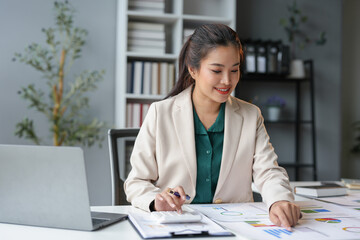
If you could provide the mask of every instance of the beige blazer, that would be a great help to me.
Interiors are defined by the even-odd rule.
[[[127,200],[134,206],[149,211],[149,204],[155,199],[155,195],[170,187],[183,186],[186,193],[192,197],[187,203],[191,202],[196,193],[196,183],[197,171],[193,114],[191,95],[191,86],[176,96],[162,101],[153,103],[150,107],[136,140],[131,158],[132,169],[124,185]],[[258,107],[234,97],[230,96],[226,103],[223,150],[222,159],[217,187],[212,203],[228,203],[249,202],[253,201],[251,185],[253,180],[268,207],[275,202],[281,200],[293,201],[293,196],[286,171],[277,165],[277,157],[271,144],[263,122],[263,118]]]

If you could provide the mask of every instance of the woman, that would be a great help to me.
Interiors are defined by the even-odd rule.
[[[131,158],[132,169],[124,185],[127,199],[134,206],[149,211],[166,211],[173,210],[181,212],[181,206],[185,203],[216,203],[253,202],[251,184],[253,180],[269,209],[270,219],[275,224],[289,229],[296,224],[300,216],[299,207],[293,203],[293,196],[286,171],[277,165],[277,158],[266,131],[260,110],[255,106],[230,95],[239,81],[243,54],[241,43],[237,35],[231,28],[221,24],[209,24],[198,27],[184,45],[179,56],[179,78],[176,85],[165,100],[153,103],[150,108],[136,140]],[[190,200],[185,199],[188,193]]]

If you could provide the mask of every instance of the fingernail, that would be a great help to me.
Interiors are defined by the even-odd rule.
[[[171,204],[169,205],[173,208],[175,208],[175,204]]]
[[[161,201],[165,200],[161,197],[159,197],[159,200]]]

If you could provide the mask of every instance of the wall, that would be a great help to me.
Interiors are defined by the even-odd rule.
[[[0,46],[1,51],[0,58],[0,127],[0,144],[31,144],[30,141],[20,139],[14,136],[15,124],[26,116],[34,119],[36,123],[35,127],[44,137],[48,136],[48,125],[45,119],[34,111],[27,109],[27,103],[17,93],[21,87],[34,82],[38,87],[44,85],[45,81],[34,69],[22,63],[12,61],[15,52],[22,52],[27,45],[33,42],[44,43],[45,37],[40,28],[54,27],[53,1],[41,0],[24,1],[20,0],[0,0]],[[74,0],[70,1],[76,9],[75,25],[85,28],[89,33],[86,44],[83,49],[82,56],[74,65],[74,71],[69,76],[86,69],[91,70],[106,70],[105,80],[99,84],[96,92],[89,95],[91,107],[88,114],[91,118],[96,117],[112,126],[114,117],[114,96],[115,48],[116,0],[103,1],[91,0]],[[91,205],[105,205],[110,204],[110,172],[107,139],[100,150],[97,146],[90,149],[85,149],[86,165],[90,195]]]
[[[297,3],[299,7],[309,19],[309,25],[306,29],[310,36],[317,37],[321,30],[326,31],[328,42],[323,46],[310,46],[300,53],[299,57],[303,59],[313,59],[315,71],[315,98],[317,146],[318,178],[321,180],[336,180],[340,178],[341,122],[341,96],[340,92],[341,86],[341,27],[342,17],[341,13],[342,5],[340,0],[332,0],[334,1],[322,0],[315,1],[309,0],[298,0]],[[288,16],[287,7],[294,1],[282,0],[255,0],[249,1],[243,0],[238,2],[237,9],[238,9],[237,30],[241,38],[263,39],[264,40],[270,39],[274,40],[281,39],[284,43],[288,43],[285,32],[279,24],[279,19]],[[287,156],[291,155],[294,148],[286,145],[293,140],[286,135],[282,135],[283,140],[275,145],[276,150],[279,154],[279,162],[284,162],[288,161]],[[304,161],[309,160],[311,148],[306,148],[302,150]],[[304,139],[305,144],[308,144],[308,140]],[[277,86],[281,92],[282,86]],[[291,95],[286,97],[291,100]],[[304,128],[304,132],[309,131]],[[304,105],[308,104],[304,101]]]
[[[360,9],[360,1],[354,0],[345,0],[343,3],[343,38],[342,47],[343,51],[342,64],[343,69],[342,76],[343,81],[342,90],[342,127],[343,131],[342,138],[342,176],[348,178],[360,178],[360,155],[350,153],[350,149],[352,148],[354,135],[354,130],[352,127],[353,122],[360,120],[360,94],[359,96],[360,88],[360,70],[359,66],[360,62],[360,31],[359,27],[360,23],[360,17],[358,13]]]

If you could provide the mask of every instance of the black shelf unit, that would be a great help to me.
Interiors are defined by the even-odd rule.
[[[317,179],[316,147],[316,138],[315,115],[315,108],[313,68],[313,60],[306,60],[304,63],[306,71],[306,78],[290,78],[284,75],[268,74],[243,74],[235,92],[236,97],[242,98],[241,97],[238,89],[245,85],[248,82],[272,82],[292,84],[295,84],[295,119],[291,120],[268,121],[265,119],[264,124],[270,128],[274,124],[290,124],[295,125],[295,150],[294,163],[280,163],[278,164],[286,168],[293,168],[294,170],[296,182],[301,179],[299,177],[301,168],[312,168],[312,180],[316,181]],[[311,163],[300,163],[300,136],[301,126],[305,124],[311,125],[311,137],[312,159]],[[301,84],[309,83],[310,105],[310,120],[305,120],[301,119]]]

